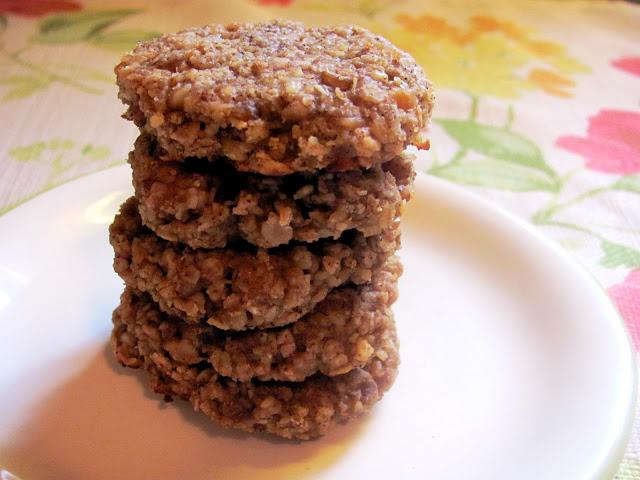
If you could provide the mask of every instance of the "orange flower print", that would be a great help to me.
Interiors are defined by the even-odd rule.
[[[257,0],[257,3],[261,5],[267,6],[271,6],[273,5],[282,7],[286,7],[293,3],[293,0]]]
[[[576,82],[555,72],[550,70],[535,68],[529,72],[527,79],[536,85],[546,93],[560,97],[570,97],[571,95],[570,88],[574,87]]]
[[[577,73],[588,71],[587,67],[568,56],[563,45],[533,37],[531,32],[514,23],[486,16],[478,16],[470,18],[466,27],[461,27],[442,18],[429,15],[412,15],[402,14],[394,17],[399,27],[382,32],[400,47],[408,51],[422,64],[436,85],[464,91],[474,96],[488,95],[508,99],[516,98],[528,90],[541,90],[547,94],[562,97],[570,97],[575,83],[571,76]]]
[[[50,13],[76,11],[83,8],[80,4],[71,0],[0,0],[0,15],[7,14],[11,14],[28,17],[39,17]]]

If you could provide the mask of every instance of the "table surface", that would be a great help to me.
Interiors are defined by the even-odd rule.
[[[362,0],[356,2],[305,0],[245,0],[234,2],[159,0],[0,0],[0,216],[41,193],[80,176],[123,163],[136,135],[136,128],[119,117],[124,109],[117,97],[112,70],[122,53],[138,40],[186,27],[217,22],[269,20],[278,17],[305,21],[310,24],[355,23],[382,34],[417,58],[435,84],[438,99],[430,134],[432,150],[419,158],[418,170],[463,185],[531,222],[562,245],[601,282],[608,291],[625,320],[636,350],[640,347],[640,6],[629,3],[597,1],[476,1],[466,1]],[[616,479],[640,479],[640,422],[638,422]]]

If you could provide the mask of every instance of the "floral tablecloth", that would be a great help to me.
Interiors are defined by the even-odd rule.
[[[0,216],[42,192],[80,176],[124,162],[137,130],[118,116],[124,109],[117,99],[112,69],[121,54],[137,41],[168,31],[211,22],[256,21],[278,17],[302,20],[310,24],[356,23],[384,35],[415,56],[435,83],[438,99],[431,135],[432,149],[418,161],[422,171],[465,186],[525,218],[560,243],[604,285],[625,319],[635,347],[640,350],[640,6],[631,3],[596,1],[566,1],[355,0],[243,0],[234,2],[159,0],[0,0]],[[640,426],[639,422],[617,477],[621,479],[640,479]]]

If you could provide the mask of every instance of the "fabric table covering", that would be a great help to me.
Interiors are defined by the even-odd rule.
[[[187,27],[238,21],[261,21],[277,18],[300,20],[310,24],[354,23],[384,35],[417,59],[435,85],[437,104],[430,133],[431,150],[419,156],[418,170],[464,186],[522,217],[558,242],[606,288],[624,319],[636,349],[640,349],[640,5],[623,2],[587,1],[478,1],[358,0],[354,2],[318,0],[241,0],[236,2],[157,0],[0,0],[0,216],[35,196],[78,177],[123,163],[138,131],[120,116],[124,108],[117,98],[113,69],[122,54],[141,40]],[[637,425],[616,479],[640,479],[640,421]]]

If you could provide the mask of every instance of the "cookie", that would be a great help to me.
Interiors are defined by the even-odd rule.
[[[283,21],[255,24],[210,25],[167,34],[140,44],[115,67],[120,99],[128,108],[124,116],[155,137],[162,148],[159,157],[168,160],[182,161],[191,156],[211,158],[222,155],[228,158],[237,170],[273,176],[322,169],[337,171],[365,168],[396,158],[409,144],[428,149],[424,134],[433,109],[433,91],[422,70],[411,57],[380,36],[356,26],[326,27],[305,27],[300,23]]]
[[[293,241],[313,242],[326,237],[337,238],[346,230],[355,229],[367,236],[376,235],[391,227],[400,213],[402,204],[410,198],[410,186],[415,175],[412,156],[403,154],[380,166],[339,173],[323,171],[315,175],[301,173],[278,177],[267,177],[255,174],[238,173],[223,159],[211,163],[204,159],[191,159],[188,163],[159,161],[156,157],[156,141],[144,134],[139,137],[129,158],[133,173],[133,183],[143,223],[165,240],[184,243],[194,248],[219,248],[237,239],[243,239],[256,246],[270,248]]]
[[[364,368],[356,368],[345,374],[331,377],[317,374],[301,382],[263,382],[259,381],[239,382],[221,375],[207,362],[192,363],[176,360],[163,349],[157,339],[163,336],[162,323],[157,327],[137,328],[135,324],[123,322],[117,309],[113,317],[114,327],[111,339],[112,347],[119,362],[124,366],[144,369],[148,374],[151,386],[155,392],[171,397],[178,397],[189,401],[195,409],[201,411],[221,426],[252,432],[267,432],[284,438],[309,439],[324,435],[337,423],[343,423],[370,410],[392,384],[396,376],[399,362],[397,339],[392,331],[392,341],[376,352]]]
[[[196,249],[162,240],[141,224],[136,199],[132,197],[124,203],[110,228],[110,240],[115,252],[114,269],[129,286],[151,295],[163,311],[192,323],[205,321],[221,329],[238,330],[286,325],[297,320],[312,310],[333,289],[346,283],[363,284],[370,282],[374,271],[380,268],[399,247],[400,235],[397,225],[377,236],[365,237],[360,233],[348,231],[339,240],[323,240],[310,244],[285,246],[269,250],[252,247],[246,244],[230,246],[224,249]]]
[[[145,336],[149,342],[155,342],[154,347],[176,361],[192,364],[207,361],[221,375],[240,381],[259,380],[300,381],[319,372],[328,376],[333,376],[363,367],[376,352],[388,348],[393,339],[393,315],[390,308],[397,297],[397,279],[402,270],[398,258],[393,258],[380,270],[374,274],[373,283],[362,286],[346,286],[335,289],[309,313],[296,322],[286,326],[267,330],[252,330],[244,332],[226,332],[209,325],[186,323],[162,312],[147,294],[142,294],[130,288],[126,288],[115,314],[138,337]],[[154,331],[159,333],[150,337]]]

